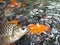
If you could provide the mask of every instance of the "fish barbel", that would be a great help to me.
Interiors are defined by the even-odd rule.
[[[12,43],[19,39],[23,36],[28,32],[28,28],[24,26],[25,27],[21,27],[20,25],[8,22],[7,20],[6,22],[2,23],[4,24],[0,23],[0,43]]]

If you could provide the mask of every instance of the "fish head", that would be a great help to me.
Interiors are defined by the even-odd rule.
[[[18,26],[15,26],[13,30],[15,30],[13,32],[15,33],[13,35],[19,36],[23,36],[24,35],[28,32],[28,28],[25,26],[22,27],[17,25]]]
[[[11,42],[14,42],[18,40],[24,36],[24,35],[28,33],[28,28],[25,26],[21,27],[17,25],[17,26],[14,27],[12,35],[10,38]]]

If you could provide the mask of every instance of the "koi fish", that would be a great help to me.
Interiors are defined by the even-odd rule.
[[[7,21],[2,24],[2,23],[0,23],[0,44],[2,45],[2,44],[11,44],[11,43],[14,43],[16,40],[20,39],[23,36],[28,32],[28,28],[24,26],[24,27],[21,27],[19,24],[17,24],[17,22],[15,23],[14,21]],[[1,43],[3,43],[1,44]],[[15,20],[16,21],[16,20]]]

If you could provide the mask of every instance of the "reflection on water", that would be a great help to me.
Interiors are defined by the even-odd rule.
[[[31,35],[31,34],[27,34],[25,37],[22,38],[21,41],[18,41],[18,44],[20,44],[20,45],[60,45],[60,38],[59,37],[60,37],[60,31],[59,31],[60,27],[59,24],[60,24],[60,2],[55,2],[55,0],[54,0],[54,2],[48,1],[48,5],[43,6],[43,9],[42,6],[38,3],[36,5],[34,5],[29,9],[29,13],[27,15],[30,18],[31,21],[33,19],[33,16],[37,15],[42,16],[42,14],[46,13],[47,14],[48,23],[54,22],[52,23],[53,27],[51,28],[51,31],[49,33],[45,34],[45,33],[43,33],[39,35]],[[36,22],[38,22],[36,21]],[[38,1],[37,1],[38,2]]]

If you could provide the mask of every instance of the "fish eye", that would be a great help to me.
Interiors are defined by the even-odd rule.
[[[24,26],[20,29],[23,30],[24,30],[28,27]]]
[[[24,26],[22,29],[23,30],[25,30]]]

